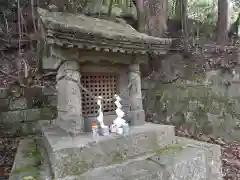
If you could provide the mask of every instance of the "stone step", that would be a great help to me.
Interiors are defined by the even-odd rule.
[[[162,151],[150,156],[142,157],[127,161],[120,164],[117,164],[104,167],[100,167],[90,171],[86,172],[79,176],[69,176],[61,180],[75,180],[79,179],[84,180],[126,180],[168,180],[172,179],[183,180],[207,180],[207,172],[205,164],[205,155],[203,150],[197,148],[176,146],[174,147],[170,146]]]
[[[221,152],[221,148],[219,145],[202,142],[186,138],[180,137],[176,137],[176,144],[177,144],[181,146],[196,148],[200,150],[204,151],[205,157],[206,166],[207,174],[207,180],[223,180],[222,167]]]
[[[61,180],[75,180],[79,179],[84,180],[99,180],[99,176],[101,180],[113,180],[118,179],[125,180],[123,179],[132,180],[168,180],[172,179],[183,180],[223,180],[222,168],[221,155],[221,147],[218,145],[208,143],[180,137],[176,137],[176,144],[168,146],[168,147],[157,152],[153,155],[138,158],[131,160],[118,164],[102,167],[97,168],[91,171],[88,171],[83,174],[79,176],[69,176]]]
[[[148,123],[141,126],[131,126],[129,135],[125,136],[112,135],[99,137],[97,143],[93,141],[91,133],[74,137],[70,137],[62,130],[55,126],[43,128],[43,141],[48,153],[51,165],[55,178],[62,178],[71,175],[79,175],[89,170],[103,166],[107,166],[115,164],[156,152],[174,143],[175,143],[174,128],[173,126],[150,124]]]
[[[12,169],[10,175],[9,180],[19,180],[23,179],[27,177],[32,177],[33,180],[35,179],[44,180],[52,180],[52,174],[50,171],[50,164],[48,161],[47,155],[42,145],[38,146],[40,145],[32,138],[25,138],[20,141]]]

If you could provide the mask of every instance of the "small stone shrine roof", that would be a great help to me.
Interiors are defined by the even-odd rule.
[[[171,43],[171,39],[166,39],[149,36],[143,33],[140,33],[127,24],[118,23],[101,19],[90,17],[83,15],[77,15],[68,13],[58,12],[51,12],[47,10],[38,8],[38,10],[40,17],[45,33],[46,39],[49,44],[55,44],[66,47],[77,47],[81,49],[93,49],[99,51],[128,53],[141,54],[146,54],[149,50],[156,54],[165,54],[167,51]]]

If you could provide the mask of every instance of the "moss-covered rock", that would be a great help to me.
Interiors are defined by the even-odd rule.
[[[221,130],[221,136],[229,136],[229,134],[233,134],[233,130],[237,125],[240,120],[240,103],[239,98],[240,86],[238,81],[234,81],[232,76],[226,73],[222,75],[221,71],[211,71],[197,80],[191,81],[181,79],[171,84],[161,85],[163,84],[155,84],[155,88],[148,90],[145,102],[147,108],[152,108],[151,112],[156,112],[155,121],[168,124],[172,124],[178,127],[182,126],[191,130],[192,132],[197,133],[214,134],[219,135]],[[226,80],[233,81],[227,88],[224,83]]]

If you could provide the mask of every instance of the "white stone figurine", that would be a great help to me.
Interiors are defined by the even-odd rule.
[[[104,99],[100,96],[98,96],[97,105],[99,106],[97,119],[99,123],[101,128],[105,127],[103,120],[103,116],[102,105],[102,99]]]
[[[98,121],[100,126],[98,130],[99,130],[99,134],[103,136],[105,136],[109,135],[109,127],[104,124],[103,117],[104,119],[102,108],[102,99],[104,99],[100,96],[99,95],[97,102],[98,107],[99,105],[98,114],[97,121]]]
[[[113,122],[114,126],[115,124],[117,128],[117,133],[119,134],[123,134],[124,132],[123,127],[125,127],[129,125],[125,122],[127,121],[123,119],[123,118],[125,114],[122,110],[122,106],[120,102],[121,100],[121,99],[118,95],[114,95],[114,96],[116,100],[114,103],[116,104],[117,108],[115,111],[117,115],[117,117]]]

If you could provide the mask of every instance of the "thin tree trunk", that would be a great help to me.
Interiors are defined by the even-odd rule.
[[[112,12],[113,0],[110,0],[110,2],[108,10],[108,16],[110,17]]]
[[[228,0],[218,0],[218,13],[217,30],[217,42],[219,45],[223,45],[226,44],[227,40],[228,18]]]
[[[187,4],[187,0],[181,0],[181,20],[183,32],[183,34],[184,48],[185,52],[188,52],[188,40],[189,36],[188,31],[188,19]]]
[[[133,0],[133,4],[135,5],[137,12],[137,27],[138,31],[144,33],[145,31],[145,16],[143,4],[143,0]]]
[[[175,8],[174,11],[174,15],[175,19],[180,19],[181,17],[181,0],[176,0],[175,2],[175,6],[174,4]]]

